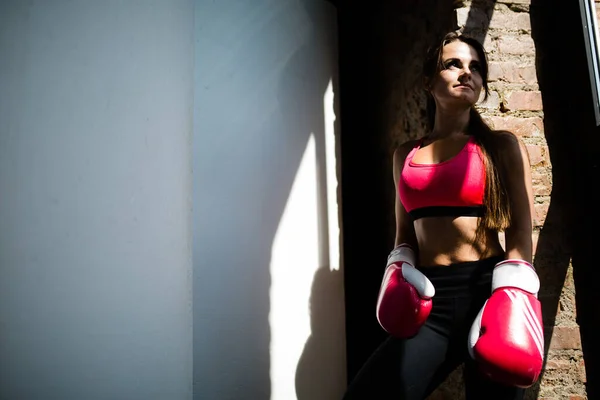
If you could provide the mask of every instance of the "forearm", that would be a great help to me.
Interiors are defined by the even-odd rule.
[[[532,264],[533,253],[532,234],[531,229],[523,229],[511,228],[505,232],[505,240],[506,244],[505,257],[508,259],[522,259]]]
[[[411,246],[416,253],[418,248],[418,243],[414,229],[411,223],[411,226],[406,226],[401,228],[397,230],[394,245],[396,247],[401,244],[407,244]]]

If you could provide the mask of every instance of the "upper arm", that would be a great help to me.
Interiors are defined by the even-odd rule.
[[[398,184],[406,157],[414,145],[414,140],[403,144],[394,151],[393,158],[393,173],[395,192],[395,205],[396,231],[394,247],[402,243],[406,243],[411,245],[415,250],[417,247],[417,242],[412,219],[405,209],[400,199],[398,189]]]
[[[523,143],[510,133],[502,133],[500,140],[501,154],[505,178],[505,187],[510,202],[511,216],[511,226],[505,231],[506,249],[507,257],[524,259],[528,261],[532,260],[532,243],[531,239],[533,224],[533,195],[530,163],[527,151]]]

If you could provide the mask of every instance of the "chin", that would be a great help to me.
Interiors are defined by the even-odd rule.
[[[456,108],[454,107],[465,108],[469,108],[475,106],[479,100],[479,99],[471,94],[463,93],[452,93],[444,99],[441,103],[445,105],[445,107]]]
[[[469,96],[470,97],[464,96],[460,96],[456,98],[455,99],[455,104],[459,106],[470,107],[472,107],[476,105],[478,100]]]

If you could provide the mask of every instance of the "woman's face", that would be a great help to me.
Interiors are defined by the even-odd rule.
[[[442,50],[442,69],[435,77],[430,87],[430,91],[438,104],[450,106],[454,105],[471,106],[477,102],[480,96],[483,83],[483,79],[481,75],[481,64],[476,50],[466,43],[459,41],[454,41],[444,46]]]

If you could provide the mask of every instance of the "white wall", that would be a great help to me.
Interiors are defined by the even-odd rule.
[[[338,198],[339,134],[337,117],[336,10],[325,0],[259,0],[255,1],[133,0],[123,1],[3,0],[0,9],[0,399],[38,400],[201,399],[339,399],[345,386],[344,306]]]
[[[194,3],[190,0],[72,1],[54,0],[0,1],[0,400],[190,399],[192,395],[191,266],[191,159]]]
[[[337,133],[333,101],[337,87],[336,15],[334,6],[323,0],[200,1],[196,2],[196,37],[194,154],[194,398],[206,400],[250,399],[289,399],[333,400],[341,398],[345,385],[345,359],[343,283],[340,255],[336,161]]]

